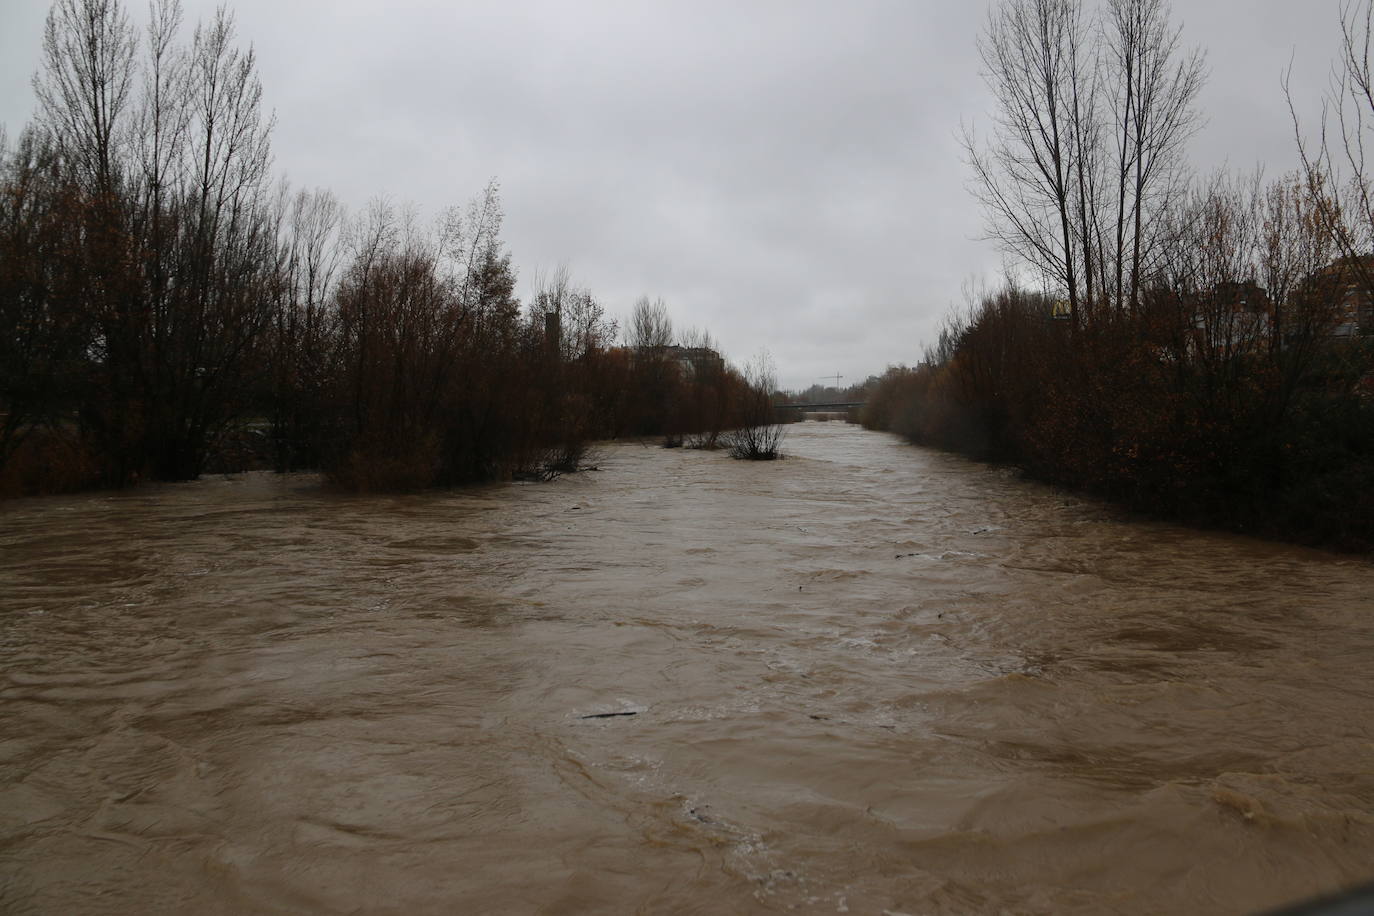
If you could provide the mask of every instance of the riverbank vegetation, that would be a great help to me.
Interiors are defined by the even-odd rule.
[[[57,0],[46,24],[35,121],[9,142],[0,134],[0,495],[194,478],[203,472],[268,465],[279,470],[318,469],[349,489],[406,489],[521,476],[546,477],[577,468],[590,439],[641,434],[713,449],[728,430],[755,422],[757,386],[723,360],[704,331],[676,339],[663,303],[637,303],[624,343],[602,303],[562,270],[537,280],[527,303],[516,298],[517,274],[501,237],[502,211],[495,182],[468,207],[447,209],[433,224],[381,199],[354,216],[326,189],[294,189],[271,175],[272,117],[266,113],[254,53],[237,44],[232,17],[225,9],[187,33],[177,0],[157,0],[140,30],[117,0]]]
[[[1000,104],[990,137],[966,136],[966,149],[990,233],[1013,259],[1009,279],[951,318],[916,369],[891,368],[871,393],[861,419],[869,428],[893,430],[913,440],[1019,466],[1041,479],[1088,490],[1136,508],[1197,522],[1359,549],[1374,548],[1374,212],[1361,141],[1374,113],[1366,56],[1370,19],[1352,8],[1343,23],[1346,55],[1318,146],[1302,148],[1303,169],[1281,177],[1191,174],[1182,150],[1199,117],[1194,105],[1203,74],[1202,54],[1185,51],[1162,0],[1107,0],[1091,16],[1077,0],[1005,0],[993,11],[981,45],[988,81]]]

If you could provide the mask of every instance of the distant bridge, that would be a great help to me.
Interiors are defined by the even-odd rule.
[[[854,401],[850,402],[841,402],[810,404],[774,404],[775,409],[780,410],[817,411],[830,410],[845,410],[864,407],[866,402],[862,401]]]

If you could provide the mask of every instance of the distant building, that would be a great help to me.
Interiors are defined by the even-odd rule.
[[[1195,325],[1213,349],[1231,352],[1260,350],[1268,346],[1273,330],[1274,305],[1266,290],[1251,281],[1238,282],[1225,282],[1217,284],[1206,297],[1206,303],[1195,316]]]
[[[635,352],[634,359],[655,358],[677,365],[685,375],[696,375],[722,371],[724,367],[724,360],[717,351],[706,347],[686,347],[673,345],[669,346],[649,348]]]
[[[1329,336],[1335,337],[1351,337],[1374,332],[1374,298],[1369,287],[1374,279],[1374,255],[1366,255],[1359,258],[1339,258],[1317,272],[1312,281],[1323,287],[1335,287],[1328,290],[1334,299],[1335,310]]]
[[[724,360],[718,352],[710,348],[704,347],[681,347],[676,346],[668,348],[669,356],[676,359],[685,370],[698,374],[722,370],[724,366]]]

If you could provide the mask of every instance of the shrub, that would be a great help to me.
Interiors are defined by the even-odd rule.
[[[748,460],[774,460],[781,457],[780,446],[785,434],[784,424],[780,423],[773,405],[776,387],[773,364],[767,353],[763,351],[745,370],[746,389],[743,394],[739,425],[724,436],[723,440],[732,458]]]

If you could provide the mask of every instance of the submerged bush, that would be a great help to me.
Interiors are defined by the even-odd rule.
[[[781,457],[780,446],[785,434],[784,424],[780,422],[774,403],[776,396],[776,377],[771,358],[763,351],[745,370],[746,387],[742,399],[739,425],[723,436],[723,442],[732,458],[747,460],[774,460]]]

